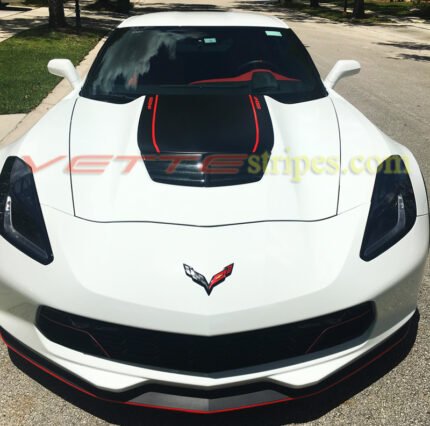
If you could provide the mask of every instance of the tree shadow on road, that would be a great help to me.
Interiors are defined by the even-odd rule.
[[[411,54],[402,53],[398,55],[398,57],[391,59],[406,59],[423,62],[429,62],[430,60],[430,56]]]
[[[238,1],[232,5],[234,9],[252,12],[263,13],[270,13],[271,15],[283,20],[287,20],[289,22],[298,22],[305,23],[309,22],[316,23],[326,23],[339,24],[340,22],[317,16],[313,16],[290,7],[284,7],[276,1],[255,0],[257,1],[247,0],[249,1]]]
[[[427,54],[430,49],[430,44],[404,41],[402,42],[392,41],[394,42],[378,42],[374,44],[385,46],[393,47],[398,48],[404,50],[409,50],[414,52],[419,51],[423,51]],[[394,56],[389,57],[389,59],[403,60],[406,59],[417,61],[421,61],[426,62],[430,61],[430,56],[422,55],[415,53],[406,53],[402,52]]]
[[[254,1],[250,0],[248,1],[238,1],[227,6],[223,6],[205,3],[200,4],[196,3],[155,3],[135,4],[131,13],[132,15],[171,11],[182,11],[186,12],[195,11],[230,11],[228,10],[255,12],[269,14],[280,19],[286,19],[290,22],[334,23],[340,23],[335,21],[331,21],[325,18],[321,18],[317,16],[312,16],[294,9],[283,7],[275,1],[259,0]]]
[[[378,16],[379,21],[374,20],[375,16],[370,14],[362,19],[345,18],[340,11],[337,18],[333,17],[334,10],[324,6],[324,2],[320,2],[320,8],[309,10],[308,6],[308,2],[301,2],[291,3],[285,6],[281,5],[278,0],[255,0],[257,1],[250,0],[242,1],[238,0],[231,7],[238,10],[263,13],[269,13],[274,16],[288,22],[311,23],[341,25],[351,27],[364,27],[379,26],[382,22],[385,27],[396,28],[407,27],[415,23],[416,17],[406,17],[402,16],[400,20],[392,16]]]
[[[401,42],[379,42],[375,44],[386,46],[397,47],[397,48],[415,50],[430,50],[430,44],[413,42],[405,41]]]
[[[189,426],[214,425],[245,425],[249,426],[266,425],[281,425],[306,422],[317,419],[324,415],[374,383],[394,368],[407,356],[414,344],[418,330],[419,315],[418,310],[410,321],[386,342],[361,359],[326,381],[331,387],[323,383],[322,391],[311,397],[276,405],[229,413],[209,415],[198,415],[126,406],[108,403],[90,397],[66,385],[30,364],[10,351],[9,354],[12,361],[19,369],[53,393],[89,413],[110,423],[122,425],[185,425]]]

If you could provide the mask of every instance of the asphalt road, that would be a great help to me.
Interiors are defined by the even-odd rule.
[[[349,381],[319,397],[279,406],[226,415],[200,417],[146,410],[127,410],[98,403],[74,393],[22,363],[17,364],[26,374],[12,364],[4,346],[0,344],[0,425],[120,424],[171,425],[231,424],[256,425],[307,424],[318,425],[430,425],[430,341],[429,336],[430,303],[429,272],[428,267],[419,298],[420,319],[417,332],[395,350]],[[338,58],[357,59],[362,63],[362,72],[357,76],[346,80],[338,85],[338,91],[363,112],[388,135],[409,147],[419,160],[429,188],[430,186],[430,26],[355,27],[318,20],[305,20],[297,15],[284,16],[309,49],[323,77]],[[254,2],[243,2],[235,7],[267,10],[267,6]],[[29,378],[27,373],[43,384]]]

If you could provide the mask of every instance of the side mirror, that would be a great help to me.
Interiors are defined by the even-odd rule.
[[[74,89],[80,87],[81,80],[78,73],[76,69],[70,60],[66,59],[53,59],[49,61],[47,68],[49,72],[54,75],[65,78],[67,79]]]
[[[354,60],[340,60],[336,62],[336,63],[329,73],[324,81],[325,86],[330,89],[333,89],[339,80],[345,77],[351,76],[359,73],[361,68],[360,63]]]

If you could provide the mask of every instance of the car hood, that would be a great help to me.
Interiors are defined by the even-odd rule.
[[[276,220],[311,221],[330,217],[336,214],[339,188],[339,168],[332,165],[339,160],[340,146],[338,125],[335,110],[329,97],[296,104],[284,104],[266,96],[264,101],[271,127],[265,137],[261,128],[259,138],[267,137],[265,143],[271,150],[269,162],[264,174],[257,182],[241,184],[192,186],[157,181],[141,155],[149,156],[150,152],[142,150],[141,136],[143,111],[156,105],[146,96],[125,104],[113,104],[79,97],[76,103],[70,128],[70,167],[75,215],[92,221],[111,222],[144,221],[206,226]],[[164,153],[163,145],[174,146],[176,137],[186,147],[186,138],[190,133],[190,124],[174,118],[175,110],[170,109],[171,124],[166,120],[162,147],[154,136],[154,123],[150,119],[145,123],[149,149],[153,149],[155,154],[171,154],[171,148]],[[257,123],[227,119],[231,114],[227,107],[226,119],[199,117],[197,126],[200,139],[205,130],[209,136],[221,126],[223,135],[233,134],[233,138],[246,138],[254,140],[258,130],[248,131],[251,126],[254,130]],[[187,118],[187,103],[175,102],[173,108],[177,108],[177,114]],[[264,163],[264,156],[256,156],[246,158],[247,167]],[[199,141],[190,141],[191,148],[187,154],[192,154],[199,150]],[[256,144],[252,143],[248,154],[252,156]],[[213,109],[212,114],[221,114],[218,109]],[[204,152],[220,152],[215,148]],[[259,105],[250,103],[257,110]]]

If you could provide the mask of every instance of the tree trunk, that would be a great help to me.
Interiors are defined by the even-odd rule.
[[[77,28],[81,28],[81,18],[80,5],[79,0],[75,0],[75,10],[76,22],[76,26]]]
[[[54,28],[65,27],[66,25],[65,17],[64,12],[64,7],[63,0],[50,0],[48,1],[49,5],[49,25]]]
[[[364,0],[355,0],[354,5],[352,16],[354,18],[364,18],[365,16]]]
[[[310,0],[310,7],[315,8],[319,7],[319,0]]]
[[[118,0],[117,4],[117,8],[118,12],[124,13],[128,13],[130,11],[131,7],[130,0]]]

